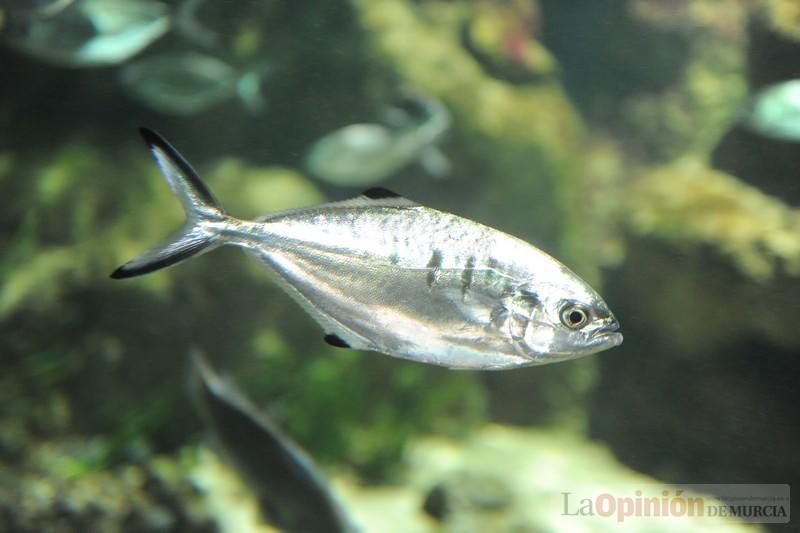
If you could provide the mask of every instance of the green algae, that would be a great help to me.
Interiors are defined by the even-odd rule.
[[[631,229],[637,234],[658,236],[685,245],[702,245],[710,247],[729,259],[745,276],[764,281],[772,279],[779,270],[795,276],[800,275],[800,210],[793,209],[778,199],[767,195],[727,174],[709,168],[704,161],[693,158],[685,158],[667,166],[653,169],[643,173],[642,177],[630,187],[627,199]]]

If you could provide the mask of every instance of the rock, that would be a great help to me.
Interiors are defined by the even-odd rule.
[[[46,531],[56,533],[69,533],[77,531],[101,531],[111,533],[129,531],[152,533],[191,531],[195,533],[214,533],[219,531],[207,510],[201,504],[201,494],[191,485],[179,458],[149,458],[140,464],[129,464],[106,468],[94,463],[97,443],[80,437],[68,436],[40,442],[28,434],[24,459],[15,462],[1,461],[0,467],[0,531],[17,532]]]
[[[466,440],[459,443],[436,437],[419,438],[412,442],[406,454],[405,484],[393,487],[359,487],[339,477],[338,484],[343,500],[366,531],[395,532],[442,532],[465,533],[490,531],[494,533],[601,531],[616,531],[619,525],[615,518],[598,516],[582,517],[565,515],[565,492],[595,497],[609,490],[620,496],[632,495],[637,490],[655,486],[674,493],[675,489],[634,471],[616,461],[606,447],[569,432],[525,429],[488,425]],[[759,530],[757,526],[741,524],[731,519],[685,518],[671,520],[633,519],[625,523],[626,530],[651,532],[694,531],[742,532]],[[416,507],[406,507],[416,499]],[[385,495],[382,501],[377,498],[378,493]]]

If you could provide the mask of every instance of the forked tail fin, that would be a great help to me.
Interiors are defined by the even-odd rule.
[[[158,270],[174,264],[211,249],[221,244],[217,233],[209,223],[224,220],[226,215],[210,191],[187,161],[167,141],[154,131],[141,127],[140,133],[147,144],[168,184],[180,201],[186,213],[186,221],[182,229],[165,243],[147,251],[115,270],[110,276],[116,279],[129,278]]]

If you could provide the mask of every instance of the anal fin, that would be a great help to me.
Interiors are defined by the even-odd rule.
[[[337,335],[335,334],[326,334],[324,337],[324,341],[328,344],[335,347],[344,348],[351,348],[350,344]]]

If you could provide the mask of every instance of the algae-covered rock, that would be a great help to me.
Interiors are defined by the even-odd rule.
[[[366,532],[399,533],[455,532],[460,533],[483,532],[504,533],[529,532],[618,531],[621,526],[630,531],[707,531],[730,532],[761,531],[758,526],[742,524],[731,518],[702,516],[644,517],[594,514],[581,516],[576,512],[581,498],[595,499],[607,493],[619,498],[634,497],[638,490],[661,497],[661,490],[687,498],[700,496],[656,481],[619,464],[605,447],[569,432],[515,429],[507,426],[488,425],[465,440],[456,442],[439,437],[413,438],[404,455],[404,474],[392,484],[362,485],[343,470],[329,472],[333,487],[354,523]],[[213,508],[217,524],[226,531],[249,532],[269,531],[258,518],[255,499],[215,454],[202,447],[192,456],[197,458],[191,476]],[[720,505],[719,501],[711,495],[702,495],[706,505]]]
[[[495,1],[471,3],[469,10],[465,10],[465,20],[460,32],[463,45],[490,75],[514,83],[534,83],[556,74],[557,64],[553,56],[537,38],[541,30],[541,16],[537,2],[522,0],[500,0]]]
[[[492,532],[543,531],[616,531],[621,526],[616,517],[574,516],[579,497],[594,498],[605,492],[623,497],[634,494],[636,488],[647,490],[656,481],[620,465],[604,447],[570,433],[515,429],[508,427],[489,425],[459,445],[436,437],[419,439],[409,449],[407,456],[408,484],[419,492],[417,513],[426,511],[426,518],[415,528],[409,520],[406,531]],[[685,517],[659,520],[645,518],[624,520],[626,530],[639,531],[735,531],[758,531],[757,527],[747,526],[728,519]],[[352,501],[355,516],[366,525],[377,524],[381,527],[366,527],[371,531],[405,531],[380,518],[379,510],[360,507],[358,493],[344,490],[345,499]],[[440,498],[439,512],[431,513],[434,498]],[[662,486],[673,495],[675,488]],[[566,505],[564,493],[568,493]]]
[[[70,436],[54,440],[38,441],[31,435],[24,436],[25,453],[13,460],[6,445],[10,428],[6,423],[0,456],[0,530],[11,532],[45,531],[59,533],[82,531],[124,532],[135,531],[141,532],[190,531],[200,533],[212,533],[220,531],[204,505],[200,494],[189,480],[187,467],[193,463],[186,458],[147,457],[111,470],[100,469],[98,461],[102,456],[102,440]]]
[[[793,0],[766,0],[761,4],[763,5],[766,19],[773,30],[788,38],[796,41],[800,39],[800,5]]]
[[[800,286],[800,211],[725,172],[710,168],[704,158],[688,156],[662,166],[642,169],[627,189],[625,219],[627,227],[626,257],[607,284],[608,298],[618,302],[617,313],[628,317],[625,342],[615,358],[601,359],[602,377],[592,396],[589,420],[594,435],[609,442],[622,461],[664,480],[726,483],[733,479],[793,480],[800,474],[794,466],[792,447],[797,437],[796,418],[779,407],[797,402],[793,378],[800,336],[787,317],[787,310],[795,308]],[[626,398],[637,398],[636,407],[621,418],[617,415]],[[754,453],[770,459],[750,461]],[[749,444],[729,447],[730,442]],[[633,381],[625,375],[640,376]]]
[[[563,531],[617,531],[621,524],[619,515],[577,515],[579,499],[611,494],[622,498],[634,495],[635,490],[666,490],[673,496],[677,490],[620,465],[602,445],[590,442],[572,433],[516,429],[500,426],[488,426],[460,443],[439,437],[415,438],[404,454],[405,474],[393,484],[363,485],[344,469],[329,471],[333,486],[355,523],[366,532],[389,533]],[[258,533],[274,532],[259,513],[255,496],[215,453],[202,445],[186,447],[172,458],[152,456],[145,451],[112,469],[98,469],[97,440],[71,436],[35,443],[28,436],[5,425],[0,450],[0,485],[0,526],[5,531],[170,531]],[[741,524],[727,517],[621,517],[626,529],[634,531],[758,531],[758,527]],[[14,450],[18,450],[27,446],[23,459],[14,459]],[[711,496],[703,495],[706,505],[720,504]]]
[[[702,159],[687,157],[665,166],[648,170],[629,188],[627,196],[627,215],[629,226],[634,233],[661,237],[679,245],[707,246],[730,259],[745,275],[758,280],[768,280],[781,270],[791,275],[800,275],[800,210],[791,208],[779,199],[769,196],[729,175],[710,169]]]
[[[603,3],[590,0],[576,0],[567,4],[558,0],[543,0],[544,40],[561,64],[566,88],[593,128],[599,131],[610,132],[626,143],[629,154],[655,161],[667,161],[686,152],[707,153],[729,126],[744,101],[745,85],[747,3],[736,0],[681,0],[670,2],[655,0],[617,0]]]

